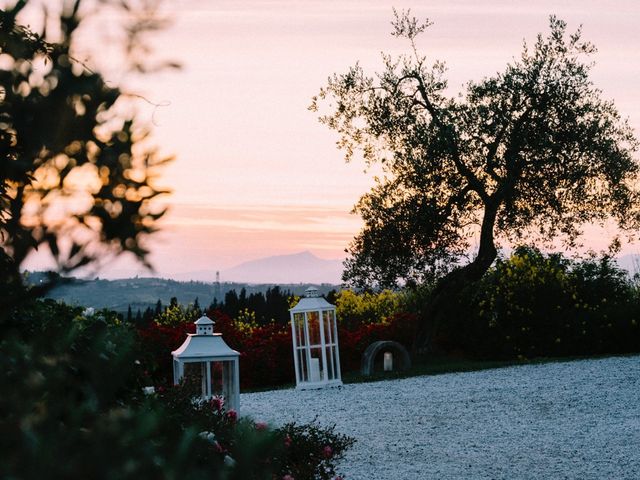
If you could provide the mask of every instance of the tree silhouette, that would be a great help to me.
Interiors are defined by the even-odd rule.
[[[638,226],[638,165],[633,156],[638,144],[631,128],[619,115],[613,103],[604,99],[588,77],[592,64],[585,60],[596,48],[581,39],[581,30],[567,35],[565,22],[551,16],[548,36],[538,35],[535,45],[525,45],[520,58],[510,63],[502,73],[466,85],[465,93],[454,98],[446,95],[445,65],[438,61],[431,65],[418,53],[415,38],[429,26],[406,13],[395,13],[393,35],[410,40],[411,54],[393,58],[383,54],[384,70],[370,78],[358,64],[342,75],[334,75],[311,104],[312,111],[328,103],[329,113],[322,115],[320,121],[340,134],[339,147],[345,150],[347,162],[359,150],[369,165],[379,161],[384,171],[371,191],[362,196],[354,210],[364,219],[364,227],[350,245],[343,278],[355,287],[381,287],[439,279],[422,313],[423,321],[415,345],[424,347],[446,314],[446,308],[465,285],[480,280],[497,256],[497,240],[549,242],[559,237],[570,246],[576,245],[585,224],[614,218],[622,229],[630,230]],[[465,263],[474,239],[479,243],[471,261]]]

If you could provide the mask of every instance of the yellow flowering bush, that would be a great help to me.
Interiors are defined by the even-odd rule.
[[[479,283],[468,287],[457,305],[452,308],[452,318],[439,339],[445,349],[459,349],[482,357],[525,358],[544,356],[579,355],[640,351],[640,332],[636,319],[640,314],[638,288],[623,270],[618,267],[610,257],[590,258],[580,261],[569,260],[560,254],[544,254],[534,248],[520,247],[507,259],[499,259]]]
[[[351,290],[345,289],[338,293],[335,301],[338,321],[343,325],[347,327],[352,327],[367,324],[386,323],[396,313],[398,313],[400,304],[400,294],[389,290],[383,290],[378,293],[365,292],[361,293],[357,293]]]

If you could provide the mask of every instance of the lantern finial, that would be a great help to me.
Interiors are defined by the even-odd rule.
[[[316,298],[320,296],[319,293],[318,289],[314,287],[310,287],[306,289],[305,292],[304,296],[307,298]]]
[[[194,322],[196,326],[196,335],[213,335],[213,329],[215,322],[205,315],[200,318]]]

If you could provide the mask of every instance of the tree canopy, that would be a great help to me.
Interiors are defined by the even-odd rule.
[[[164,213],[151,201],[164,191],[154,183],[158,167],[166,161],[145,139],[147,132],[133,115],[124,114],[122,106],[128,96],[110,81],[74,57],[75,37],[83,18],[78,0],[71,4],[67,3],[59,19],[59,37],[53,42],[48,41],[46,27],[52,24],[45,20],[42,32],[37,33],[19,24],[16,18],[26,5],[23,0],[0,12],[0,218],[0,262],[3,279],[11,279],[19,285],[19,270],[27,255],[35,249],[48,248],[56,262],[58,271],[66,272],[101,259],[108,253],[130,252],[146,263],[147,252],[143,238],[155,230],[157,221]],[[124,2],[118,8],[126,9],[130,23],[126,26],[129,36],[125,49],[131,56],[140,54],[134,45],[140,43],[143,31],[159,28],[149,2],[145,14],[139,17],[132,6]],[[140,58],[130,58],[134,69],[140,71]]]
[[[349,246],[344,279],[355,287],[392,286],[405,282],[419,282],[440,276],[434,300],[441,290],[458,291],[461,284],[480,279],[497,256],[497,241],[550,240],[560,238],[573,247],[579,239],[585,224],[614,218],[622,229],[632,229],[638,226],[638,164],[633,155],[639,145],[633,132],[611,101],[605,100],[590,78],[592,44],[583,41],[580,29],[569,35],[565,22],[552,16],[548,35],[539,34],[533,46],[525,43],[521,56],[508,64],[504,71],[469,84],[459,96],[449,95],[443,62],[431,63],[417,51],[416,39],[428,26],[406,12],[395,13],[393,35],[408,39],[412,53],[395,58],[383,54],[384,70],[369,77],[358,63],[345,74],[333,75],[310,106],[312,110],[324,109],[319,120],[340,135],[338,146],[345,151],[347,162],[359,151],[369,165],[380,162],[383,172],[370,192],[363,195],[354,209],[364,219],[364,227]],[[477,248],[468,264],[464,260],[471,251],[477,241]]]

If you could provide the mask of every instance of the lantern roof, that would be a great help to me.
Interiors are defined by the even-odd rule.
[[[171,352],[174,359],[201,361],[210,360],[228,357],[238,357],[240,353],[230,348],[223,339],[221,333],[216,333],[208,335],[189,334],[181,346],[177,349]]]
[[[215,323],[210,318],[205,315],[204,315],[198,319],[198,320],[194,322],[197,325],[212,325]]]
[[[317,289],[310,287],[305,291],[305,295],[294,307],[290,309],[290,312],[295,313],[310,311],[326,310],[335,309],[335,306],[331,304],[324,298],[320,296]]]

